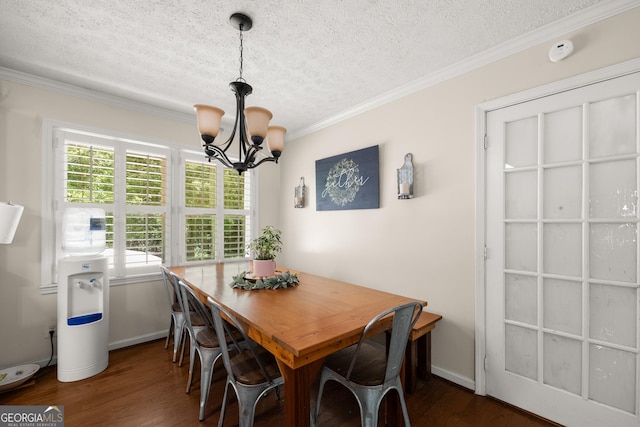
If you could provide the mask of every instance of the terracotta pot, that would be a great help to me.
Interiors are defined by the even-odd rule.
[[[276,264],[274,260],[253,260],[253,275],[257,277],[270,277],[275,275],[275,270]]]

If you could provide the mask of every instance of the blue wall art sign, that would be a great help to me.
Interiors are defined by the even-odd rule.
[[[378,145],[316,161],[316,211],[335,210],[366,209],[379,208],[379,148]]]

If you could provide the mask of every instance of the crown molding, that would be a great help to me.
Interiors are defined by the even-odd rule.
[[[537,29],[445,68],[357,105],[314,125],[291,132],[288,136],[288,142],[335,124],[403,97],[467,73],[547,41],[572,32],[640,6],[639,0],[615,0],[600,3],[570,16]]]
[[[55,91],[67,95],[75,96],[115,107],[139,112],[188,123],[196,124],[195,114],[190,114],[141,102],[80,87],[45,78],[3,67],[0,67],[0,79],[38,88]]]

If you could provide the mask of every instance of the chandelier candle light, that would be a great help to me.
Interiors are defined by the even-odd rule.
[[[204,142],[204,152],[210,160],[217,159],[226,167],[235,169],[240,174],[265,162],[270,161],[277,163],[284,148],[284,137],[286,129],[280,126],[268,126],[273,114],[268,110],[261,107],[245,107],[245,97],[252,93],[252,87],[242,78],[243,68],[243,32],[252,29],[252,19],[245,15],[240,13],[233,13],[228,21],[233,27],[239,30],[240,38],[240,61],[239,76],[237,80],[230,83],[231,90],[235,93],[236,101],[236,115],[232,133],[226,142],[220,144],[213,142],[219,133],[221,119],[225,112],[217,107],[201,104],[193,105],[197,115],[197,122],[198,130]],[[237,161],[233,161],[227,156],[226,152],[233,143],[237,131],[239,135],[239,148]],[[263,152],[263,143],[265,139],[270,156]]]

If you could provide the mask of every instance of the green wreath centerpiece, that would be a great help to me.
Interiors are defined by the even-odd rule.
[[[233,288],[248,290],[273,289],[286,288],[296,286],[299,284],[299,280],[296,274],[291,274],[289,270],[285,272],[278,274],[272,277],[259,278],[248,280],[245,278],[251,273],[247,272],[242,272],[236,276],[233,276],[233,282],[229,284]]]

